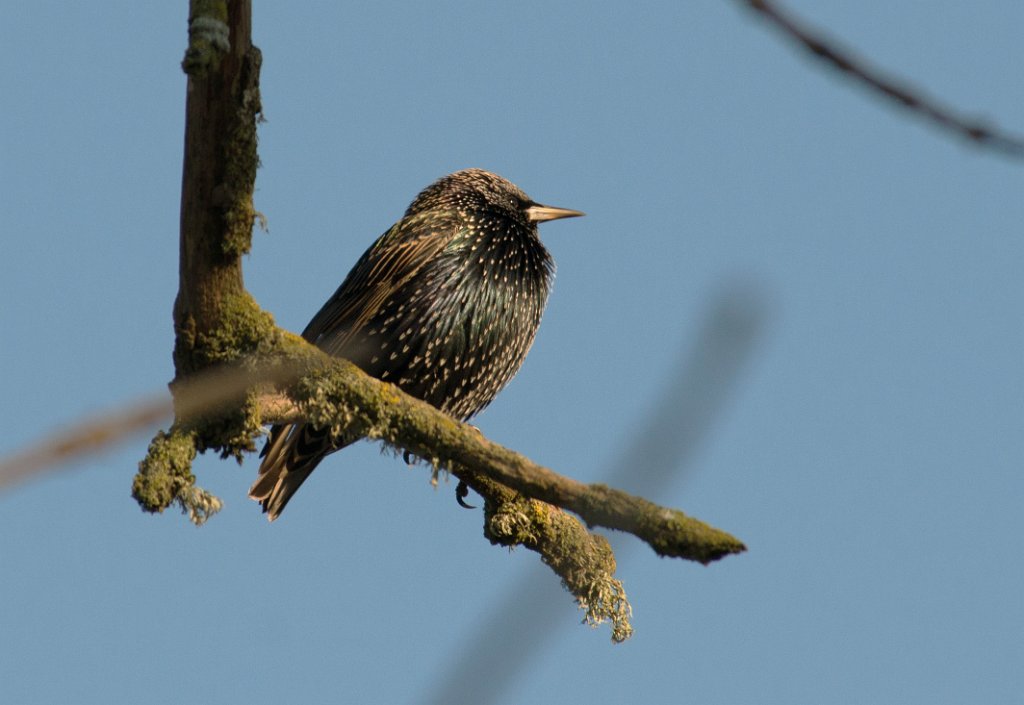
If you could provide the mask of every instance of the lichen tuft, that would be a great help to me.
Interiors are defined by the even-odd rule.
[[[172,428],[170,432],[160,431],[153,439],[145,456],[138,466],[138,471],[133,481],[132,495],[144,511],[155,513],[161,513],[174,502],[182,491],[193,486],[196,480],[190,468],[196,453],[195,439],[193,434]]]

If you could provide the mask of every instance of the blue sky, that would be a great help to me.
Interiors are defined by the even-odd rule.
[[[419,189],[450,170],[479,165],[510,178],[537,200],[586,211],[588,217],[546,225],[541,232],[560,270],[537,342],[520,375],[478,421],[485,434],[575,478],[641,491],[664,469],[676,476],[650,497],[736,533],[751,550],[709,567],[661,559],[629,536],[613,536],[637,631],[631,642],[613,648],[607,630],[582,627],[570,598],[530,552],[492,548],[481,536],[481,514],[457,508],[451,484],[432,491],[427,475],[363,443],[327,460],[272,526],[244,496],[258,465],[199,460],[199,482],[225,500],[225,510],[199,530],[178,514],[143,515],[128,495],[148,434],[0,495],[0,681],[11,703],[432,702],[454,681],[468,703],[526,653],[496,702],[1020,703],[1024,657],[1024,480],[1023,165],[951,140],[814,64],[735,3],[438,3],[410,7],[255,3],[253,34],[264,53],[262,126],[256,204],[270,222],[245,263],[246,285],[282,327],[300,331],[368,244],[398,218]],[[8,6],[0,31],[0,186],[5,255],[0,261],[3,455],[67,423],[160,390],[170,378],[185,80],[178,66],[186,41],[187,3],[36,3]],[[1012,2],[811,3],[786,5],[950,104],[1024,132],[1024,105],[1016,68],[1024,64],[1024,4]],[[720,296],[739,297],[761,312],[759,331],[709,428],[678,467],[656,467],[660,443],[625,454],[652,404],[697,343],[708,309]],[[465,660],[460,649],[481,639],[499,661]]]

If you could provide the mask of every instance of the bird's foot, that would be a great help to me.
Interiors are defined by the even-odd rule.
[[[465,509],[475,509],[476,507],[465,502],[465,497],[467,497],[469,493],[469,487],[465,481],[460,480],[456,489],[456,499],[458,504]]]

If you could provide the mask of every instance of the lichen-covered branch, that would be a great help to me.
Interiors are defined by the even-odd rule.
[[[594,626],[611,620],[613,642],[623,642],[632,634],[631,609],[621,582],[613,577],[617,562],[605,537],[587,532],[579,522],[552,505],[524,497],[481,475],[464,471],[463,478],[485,497],[485,536],[493,543],[509,546],[522,545],[539,553],[542,559],[561,579],[563,584],[586,614],[585,621]]]
[[[261,112],[259,88],[260,51],[251,44],[251,5],[249,0],[193,0],[190,7],[190,44],[183,66],[187,73],[186,117],[180,231],[179,290],[174,309],[176,335],[175,364],[180,376],[223,360],[223,353],[238,354],[235,344],[246,345],[245,330],[234,331],[225,342],[226,318],[234,312],[254,308],[243,285],[241,256],[250,249],[252,228],[256,215],[252,199],[258,162],[256,128]]]
[[[621,582],[614,577],[616,562],[606,539],[588,532],[581,523],[552,504],[577,512],[587,523],[626,530],[642,538],[661,555],[681,557],[705,563],[745,549],[742,543],[728,534],[679,512],[601,485],[586,485],[562,476],[484,438],[475,427],[457,421],[390,384],[376,380],[345,360],[333,359],[302,340],[284,333],[274,336],[278,345],[260,363],[250,360],[218,376],[216,372],[176,385],[177,423],[169,434],[158,434],[136,477],[133,493],[144,508],[157,512],[176,502],[198,525],[220,508],[219,500],[196,488],[190,466],[198,445],[195,429],[211,421],[211,409],[223,408],[226,401],[242,399],[248,428],[258,428],[261,422],[284,422],[305,419],[341,437],[363,436],[382,441],[396,451],[406,450],[459,477],[485,498],[485,536],[494,543],[508,546],[521,545],[540,554],[585,611],[592,625],[611,620],[613,640],[620,641],[631,635],[630,608]],[[287,389],[287,397],[269,390],[268,381]],[[229,418],[240,413],[232,406]]]
[[[132,495],[141,503],[166,506],[176,502],[195,525],[200,525],[221,509],[222,503],[218,498],[195,486],[195,479],[190,466],[196,454],[196,442],[192,433],[173,427],[170,432],[159,432],[153,440],[133,482]]]
[[[604,485],[580,483],[537,464],[518,453],[485,439],[475,428],[444,415],[426,403],[405,394],[395,386],[371,378],[349,362],[324,357],[311,372],[301,377],[289,390],[303,418],[340,436],[353,433],[374,439],[380,439],[397,449],[405,450],[450,471],[480,492],[477,482],[482,475],[524,495],[577,513],[587,524],[626,531],[646,541],[660,556],[685,558],[706,564],[729,554],[742,552],[746,547],[734,537],[699,520]],[[264,421],[280,422],[294,419],[293,413],[274,418],[264,413]]]
[[[648,543],[659,555],[694,560],[704,564],[746,549],[738,539],[678,510],[666,508],[605,485],[580,483],[535,463],[519,453],[487,440],[476,428],[449,417],[427,403],[406,394],[393,385],[368,376],[348,361],[332,358],[295,336],[280,332],[264,350],[259,361],[248,359],[235,375],[225,374],[219,379],[209,375],[190,385],[187,380],[175,385],[179,430],[191,432],[204,426],[207,438],[217,438],[222,456],[240,456],[252,446],[262,424],[292,422],[303,419],[340,437],[360,436],[382,441],[397,452],[406,451],[456,475],[489,500],[507,499],[487,483],[575,512],[589,525],[627,531]],[[159,502],[142,504],[151,511],[161,511],[173,500],[158,494]],[[271,392],[266,385],[269,380],[287,388],[287,398]],[[216,394],[216,384],[228,385],[225,394]],[[226,412],[211,414],[210,408],[226,408]],[[248,396],[242,391],[251,386]]]

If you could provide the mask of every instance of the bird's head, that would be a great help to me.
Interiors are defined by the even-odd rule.
[[[499,214],[527,225],[545,221],[585,215],[579,211],[539,204],[534,201],[515,185],[502,177],[482,169],[471,168],[452,173],[439,179],[422,191],[405,212],[406,217],[433,209],[443,209],[454,208],[468,213]]]

